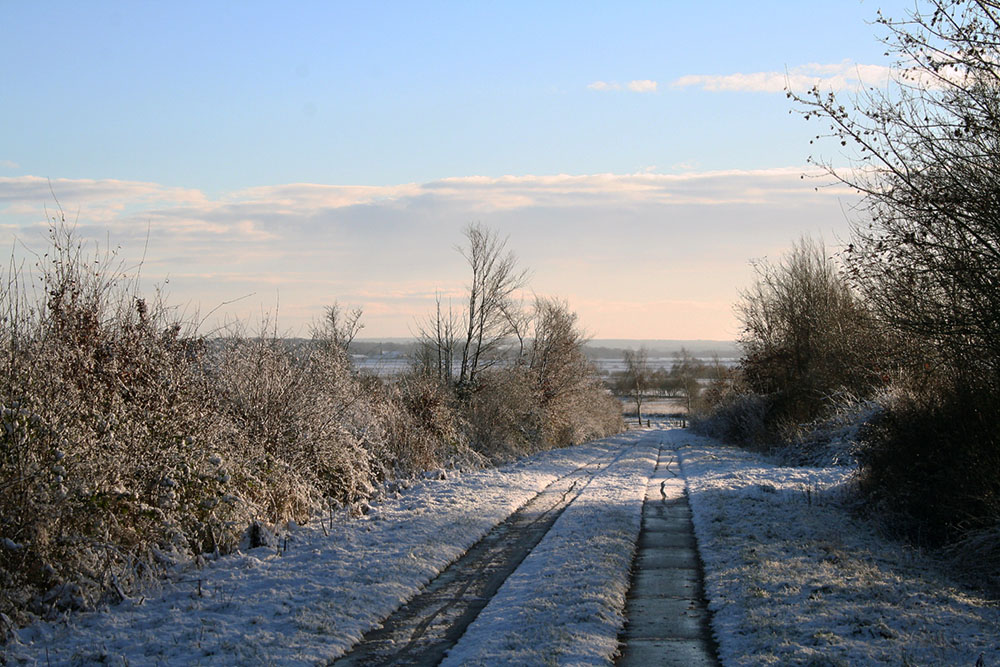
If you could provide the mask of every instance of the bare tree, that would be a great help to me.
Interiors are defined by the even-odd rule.
[[[434,315],[428,318],[427,322],[419,326],[418,335],[419,340],[418,363],[424,372],[435,377],[443,384],[451,384],[453,379],[454,359],[457,348],[456,330],[457,322],[450,301],[446,311],[442,306],[440,294],[435,297],[436,310]]]
[[[1000,116],[1000,4],[992,0],[929,0],[900,21],[879,16],[878,22],[888,31],[887,47],[899,57],[900,69],[896,82],[882,93],[873,89],[847,102],[815,88],[806,95],[794,95],[806,118],[818,118],[830,127],[829,137],[851,152],[851,169],[836,169],[830,162],[819,161],[835,178],[860,192],[865,200],[846,257],[853,279],[881,318],[898,330],[925,342],[920,365],[945,366],[957,372],[986,368],[1000,387]]]
[[[325,309],[324,316],[320,322],[312,327],[312,334],[315,341],[333,346],[346,355],[350,345],[356,336],[364,326],[362,322],[363,311],[360,307],[349,309],[345,309],[335,302]]]
[[[625,350],[624,356],[625,366],[625,377],[630,393],[636,404],[636,414],[640,427],[642,423],[641,410],[644,394],[648,387],[651,373],[648,364],[648,352],[643,346],[636,350]]]
[[[518,268],[516,256],[507,249],[507,240],[499,236],[497,232],[475,222],[465,229],[468,246],[459,250],[468,262],[472,273],[469,289],[468,304],[465,314],[465,327],[459,376],[457,384],[461,388],[472,386],[481,370],[495,364],[505,341],[518,330],[518,319],[514,313],[513,294],[525,285],[528,272]]]

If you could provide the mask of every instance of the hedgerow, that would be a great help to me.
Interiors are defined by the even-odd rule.
[[[50,231],[51,246],[30,272],[15,266],[6,273],[0,303],[0,621],[18,623],[123,599],[171,565],[258,544],[262,526],[271,531],[291,520],[302,524],[333,508],[350,507],[378,493],[384,481],[444,466],[479,466],[546,447],[565,445],[621,428],[616,406],[588,403],[577,419],[568,400],[586,395],[589,378],[577,378],[564,393],[545,402],[539,374],[522,365],[484,371],[463,398],[433,377],[417,371],[388,381],[353,369],[347,352],[360,312],[344,320],[334,306],[308,342],[282,340],[271,327],[230,327],[221,337],[203,338],[158,296],[144,298],[137,277],[114,252],[88,252],[61,220],[55,220]]]

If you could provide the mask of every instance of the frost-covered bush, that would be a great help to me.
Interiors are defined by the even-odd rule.
[[[88,607],[104,593],[120,596],[170,553],[212,551],[224,545],[229,525],[246,518],[246,507],[234,493],[234,481],[216,445],[226,442],[227,427],[211,409],[212,395],[198,368],[205,351],[202,341],[182,336],[182,327],[159,302],[145,302],[112,254],[92,260],[62,227],[52,228],[52,248],[40,263],[34,280],[18,272],[8,276],[0,323],[0,396],[3,425],[0,444],[0,611],[15,618],[63,607]]]
[[[543,416],[541,439],[544,446],[550,447],[574,444],[620,431],[624,428],[620,403],[604,389],[597,379],[597,372],[583,352],[584,336],[577,323],[577,317],[563,300],[536,298],[533,314],[535,330],[527,360],[528,368],[536,387],[536,394]]]
[[[460,404],[470,428],[471,445],[490,459],[499,460],[541,449],[575,444],[623,430],[620,403],[601,386],[594,368],[583,353],[584,336],[577,325],[577,318],[563,301],[538,297],[528,319],[534,323],[534,336],[522,349],[521,355],[504,365],[499,365],[482,373]]]
[[[417,373],[403,375],[395,382],[385,387],[393,404],[397,406],[392,441],[399,465],[407,472],[428,470],[442,464],[462,468],[483,466],[487,460],[472,448],[466,436],[468,425],[461,415],[458,403],[453,392],[434,377]]]
[[[825,467],[830,466],[856,466],[858,453],[861,446],[861,435],[868,424],[879,418],[888,399],[886,394],[881,394],[872,399],[860,399],[849,394],[843,394],[829,399],[826,417],[790,429],[785,433],[781,443],[776,445],[772,453],[784,465]]]
[[[769,440],[769,430],[765,422],[768,406],[768,398],[754,393],[733,391],[720,396],[716,403],[707,411],[695,413],[691,417],[690,427],[696,432],[732,443],[756,447],[765,446]]]
[[[294,351],[287,341],[271,336],[235,336],[218,342],[210,372],[219,397],[218,408],[238,435],[234,444],[252,487],[263,492],[256,500],[268,522],[279,522],[291,518],[303,523],[317,505],[326,502],[353,502],[367,496],[384,473],[379,467],[385,445],[375,416],[344,355],[332,350],[316,349],[310,346]],[[270,488],[275,481],[282,480],[276,489]]]
[[[0,297],[0,575],[0,612],[19,621],[67,608],[87,608],[104,598],[120,598],[164,565],[205,553],[224,552],[238,545],[249,525],[307,521],[315,510],[365,499],[390,474],[409,474],[440,465],[444,452],[455,448],[456,429],[445,407],[427,418],[411,405],[416,396],[353,371],[339,339],[319,329],[315,340],[298,346],[274,336],[232,332],[224,339],[204,340],[190,334],[162,303],[140,298],[135,278],[123,272],[114,255],[90,257],[63,226],[53,226],[51,247],[35,276],[11,274]]]
[[[113,253],[89,256],[63,225],[53,224],[51,246],[31,276],[15,271],[0,283],[0,612],[18,623],[68,609],[89,608],[101,600],[119,600],[167,566],[199,555],[226,552],[291,520],[304,524],[318,511],[357,503],[377,493],[383,481],[445,466],[471,467],[605,434],[620,427],[620,416],[573,355],[550,354],[545,370],[523,362],[481,370],[460,397],[454,387],[429,374],[408,375],[389,382],[359,373],[350,363],[347,348],[358,329],[360,312],[330,308],[311,341],[288,341],[272,333],[232,329],[223,338],[202,339],[158,299],[146,300],[139,294],[137,277],[124,271]]]
[[[861,485],[874,506],[893,519],[891,523],[901,532],[928,544],[959,541],[975,535],[996,534],[1000,519],[1000,425],[997,411],[998,397],[986,390],[969,387],[967,391],[950,390],[940,386],[934,391],[897,388],[891,395],[883,411],[866,425],[860,434],[863,446],[858,453]],[[994,560],[999,550],[993,544],[992,552]]]
[[[752,392],[769,396],[765,418],[768,428],[777,434],[785,428],[826,416],[830,408],[829,396],[846,391],[859,396],[868,395],[880,385],[885,348],[884,338],[866,305],[853,291],[835,263],[828,257],[822,244],[803,238],[777,264],[759,263],[756,283],[742,294],[737,309],[744,329],[739,341],[743,351],[740,365],[743,381]]]
[[[475,450],[492,461],[503,461],[543,448],[544,416],[534,377],[526,367],[519,366],[512,368],[496,368],[481,372],[464,405],[464,412],[468,421],[470,443]]]
[[[544,442],[553,447],[578,444],[625,430],[620,401],[596,381],[581,384],[573,394],[562,397],[548,406],[544,434]]]

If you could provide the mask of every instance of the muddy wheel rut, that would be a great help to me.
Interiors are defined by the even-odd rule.
[[[580,494],[598,473],[614,463],[632,449],[631,445],[607,457],[599,457],[554,481],[497,526],[435,578],[420,592],[385,620],[380,627],[369,631],[351,651],[331,664],[339,666],[362,665],[437,665],[488,603],[506,580],[542,539],[562,513]]]

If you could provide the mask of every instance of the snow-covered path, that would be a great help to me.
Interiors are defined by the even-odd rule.
[[[496,526],[549,485],[583,467],[593,471],[544,536],[496,592],[446,656],[443,664],[610,664],[616,650],[643,500],[660,447],[674,450],[687,488],[720,659],[723,665],[810,664],[974,664],[982,653],[985,665],[1000,664],[1000,607],[956,585],[925,555],[880,536],[871,525],[852,517],[843,501],[851,491],[853,471],[847,468],[790,468],[681,430],[635,431],[582,446],[545,452],[506,467],[424,482],[378,504],[360,519],[342,515],[324,530],[318,524],[291,530],[283,555],[265,547],[219,559],[105,612],[75,615],[57,623],[39,623],[19,631],[16,640],[0,649],[0,663],[50,665],[82,664],[175,665],[222,664],[324,664],[341,655]]]
[[[489,624],[488,636],[496,637],[511,630],[510,618],[524,613],[503,604],[504,595],[494,598],[502,586],[505,592],[511,587],[507,580],[544,538],[551,544],[548,550],[564,559],[567,553],[579,559],[578,544],[559,543],[558,531],[548,538],[553,526],[574,505],[593,501],[592,485],[605,483],[608,477],[621,474],[621,469],[646,468],[647,446],[624,447],[612,458],[600,457],[555,481],[494,529],[418,594],[371,632],[341,660],[334,665],[437,665],[461,637],[465,647],[469,642],[462,636],[488,604],[491,611],[485,616],[500,619],[501,623]],[[619,531],[620,512],[612,505],[598,512],[598,522],[588,522],[587,534],[606,538],[606,533]],[[535,590],[535,597],[545,597],[546,590]],[[452,654],[468,653],[470,649],[461,647]],[[581,537],[577,528],[574,539]],[[609,610],[613,616],[617,606]]]
[[[167,584],[105,612],[76,615],[61,623],[39,623],[18,632],[18,642],[4,647],[3,657],[15,664],[312,664],[338,657],[494,527],[549,484],[587,464],[610,461],[588,483],[521,567],[527,578],[519,588],[512,576],[491,605],[503,615],[504,601],[522,599],[542,581],[550,584],[545,595],[531,594],[541,607],[557,607],[586,628],[587,636],[549,637],[560,646],[580,652],[580,661],[606,663],[614,651],[645,484],[655,465],[659,431],[637,431],[580,446],[542,453],[506,467],[425,482],[375,506],[366,516],[354,519],[342,515],[325,531],[317,524],[292,530],[282,556],[265,547],[229,556],[184,573],[181,581]],[[585,586],[589,592],[578,605],[557,603],[560,588]],[[540,638],[527,639],[517,618],[506,630],[537,650]],[[489,607],[469,630],[468,637],[488,619]],[[558,546],[546,545],[547,539],[562,536]],[[483,650],[492,650],[489,642],[473,642]],[[603,521],[594,518],[610,510]]]

